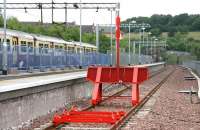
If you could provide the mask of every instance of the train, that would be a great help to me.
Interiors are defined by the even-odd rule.
[[[7,46],[8,52],[13,51],[17,51],[15,47],[19,47],[19,53],[27,53],[26,47],[31,48],[38,48],[39,51],[36,53],[41,53],[42,48],[47,49],[54,49],[59,51],[64,50],[68,52],[70,52],[79,53],[81,48],[84,49],[81,51],[85,53],[91,52],[95,52],[97,51],[97,47],[91,44],[87,43],[82,43],[82,47],[81,47],[80,42],[72,41],[66,41],[60,38],[47,36],[38,34],[28,33],[20,31],[15,30],[7,29],[6,33],[7,39]],[[3,44],[4,32],[3,28],[0,28],[0,43]],[[33,49],[30,49],[29,52],[32,53]],[[13,50],[10,49],[13,48]],[[2,44],[1,46],[2,48]]]
[[[31,66],[35,68],[37,68],[41,66],[49,67],[54,66],[60,66],[58,65],[67,66],[71,65],[76,66],[82,64],[84,64],[86,66],[93,64],[97,64],[99,55],[101,55],[104,64],[108,62],[108,58],[107,54],[101,54],[97,52],[97,48],[96,46],[89,43],[84,43],[84,41],[81,45],[80,42],[74,41],[67,41],[61,38],[53,37],[39,34],[29,33],[24,32],[15,30],[7,29],[6,34],[7,51],[8,67],[27,68]],[[0,28],[0,69],[2,66],[3,45],[4,37],[4,32],[3,28]],[[83,55],[83,60],[81,64],[80,58],[80,55]]]

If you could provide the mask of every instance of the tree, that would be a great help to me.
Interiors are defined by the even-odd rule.
[[[0,16],[0,27],[3,27],[3,18],[4,17]]]
[[[175,35],[176,31],[175,27],[169,27],[168,35],[169,37],[173,37]]]
[[[109,43],[110,39],[107,37],[105,36],[107,35],[102,35],[104,34],[100,33],[99,38],[100,39],[99,42],[99,50],[100,52],[105,53],[108,51],[106,50],[110,50],[110,41]]]
[[[20,30],[21,26],[22,27],[20,22],[19,22],[17,18],[13,17],[12,17],[7,20],[7,24],[8,28],[16,30]]]
[[[200,28],[200,17],[199,17],[195,19],[192,24],[192,29],[196,31],[198,30],[199,32]]]
[[[160,29],[158,28],[154,28],[149,31],[151,32],[153,36],[157,36],[158,37],[161,33]]]

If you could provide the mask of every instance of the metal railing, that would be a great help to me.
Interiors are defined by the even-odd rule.
[[[183,64],[183,66],[188,67],[196,71],[200,77],[200,61],[193,60],[191,61],[185,61],[181,64]]]
[[[6,47],[10,49],[8,49],[8,55],[7,53],[8,61],[7,59],[8,68],[16,68],[20,70],[26,70],[31,68],[35,69],[46,68],[57,68],[72,67],[94,65],[108,65],[109,63],[110,57],[106,54],[99,53],[95,52],[81,53],[83,54],[72,52],[67,51],[60,49],[55,49],[41,48],[37,48],[22,46],[15,46],[13,47]],[[0,47],[0,63],[2,66],[2,47]],[[83,59],[82,64],[80,61],[80,55],[82,55]]]
[[[147,55],[131,54],[130,57],[130,64],[129,61],[129,53],[123,52],[121,52],[120,55],[120,64],[122,65],[126,65],[131,64],[131,65],[135,64],[133,65],[142,64],[146,64],[153,63],[153,60],[151,56]],[[116,56],[114,52],[113,51],[112,57],[113,61],[111,62],[114,64],[116,63],[115,56]]]
[[[11,68],[15,68],[19,70],[41,69],[48,68],[55,68],[76,67],[80,67],[78,66],[86,67],[90,65],[110,65],[111,63],[111,58],[109,53],[107,54],[99,53],[95,52],[81,53],[83,54],[63,50],[61,49],[38,48],[29,47],[25,46],[7,46],[8,51],[7,55],[7,59],[8,69]],[[151,56],[143,55],[138,56],[140,55],[134,54],[136,55],[131,55],[131,63],[129,64],[144,64],[153,63],[153,60]],[[121,63],[121,65],[128,65],[129,63],[129,54],[124,52],[120,53]],[[2,61],[2,46],[0,43],[0,67],[1,69]],[[113,58],[112,56],[113,62],[113,66],[115,63],[115,55],[113,51]],[[80,62],[80,57],[82,54],[82,62]]]

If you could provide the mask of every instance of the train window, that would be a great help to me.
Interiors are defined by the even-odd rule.
[[[65,45],[64,49],[65,47],[65,50],[67,50],[67,46]]]
[[[20,49],[21,47],[21,52],[27,52],[27,48],[26,41],[22,41],[20,42],[21,44]]]
[[[43,44],[41,42],[39,45],[39,48],[43,48]]]
[[[28,47],[33,47],[33,42],[28,42]]]
[[[39,53],[42,53],[43,44],[41,42],[39,45]]]
[[[47,54],[48,54],[49,45],[48,44],[44,44],[44,53]]]
[[[55,45],[55,48],[56,50],[60,48],[59,47],[58,45]]]
[[[90,48],[88,48],[85,50],[88,54],[90,52]]]
[[[74,53],[75,51],[75,47],[68,47],[68,52]]]
[[[54,44],[52,43],[50,43],[50,48],[54,48]]]
[[[33,42],[28,42],[28,49],[29,51],[27,52],[32,53],[33,51]]]
[[[59,46],[59,51],[62,51],[63,50],[63,46]]]
[[[44,48],[49,48],[49,45],[48,44],[44,44]]]
[[[5,40],[7,41],[7,51],[10,51],[11,49],[10,43],[10,39]]]
[[[77,53],[80,53],[80,48],[77,48]]]

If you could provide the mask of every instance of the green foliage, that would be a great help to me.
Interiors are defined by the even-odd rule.
[[[3,27],[3,19],[1,15],[0,18],[0,27]]]
[[[110,39],[108,37],[100,33],[99,40],[100,38],[99,43],[99,51],[103,53],[106,53],[107,50],[110,50],[110,41],[109,43]]]
[[[175,33],[177,34],[173,37],[169,37],[167,40],[168,48],[168,50],[172,50],[181,51],[190,52],[191,54],[196,56],[198,60],[199,58],[200,60],[200,40],[196,40],[190,37],[188,39],[185,34],[179,33]]]
[[[200,29],[200,17],[199,17],[194,20],[196,21],[193,21],[192,25],[192,29],[195,31],[199,31]]]
[[[169,31],[168,35],[169,37],[173,37],[175,35],[176,31],[175,27],[169,27],[168,33]]]
[[[21,24],[20,23],[17,19],[18,18],[12,17],[7,20],[7,25],[10,29],[14,29],[17,30],[21,28]]]
[[[23,31],[28,33],[32,33],[39,34],[61,38],[67,41],[79,41],[80,36],[79,29],[78,27],[72,27],[74,26],[67,27],[63,25],[59,24],[46,25],[42,25],[38,24],[39,25],[24,24],[20,23],[15,17],[9,17],[11,18],[7,19],[7,28],[15,30]],[[100,42],[100,52],[102,52],[106,53],[106,51],[110,49],[110,40],[106,35],[102,34],[101,33],[99,38]],[[83,33],[82,37],[82,41],[88,43],[95,45],[96,39],[96,37],[94,33]],[[3,27],[3,19],[4,18],[0,17],[0,27]]]
[[[167,15],[160,15],[156,14],[151,16],[152,17],[135,17],[128,19],[125,21],[122,22],[124,23],[128,23],[133,20],[134,20],[138,23],[148,23],[150,24],[152,29],[157,28],[159,28],[161,32],[170,32],[170,34],[174,35],[174,32],[180,32],[187,33],[189,31],[200,31],[200,16],[199,14],[193,15],[189,15],[186,13],[178,15],[175,16]],[[122,30],[124,30],[123,28]]]
[[[158,28],[154,28],[150,30],[153,36],[157,36],[158,37],[161,33],[160,29]]]
[[[84,33],[83,36],[83,40],[82,38],[83,42],[95,44],[96,40],[96,36],[94,34],[90,33]]]

